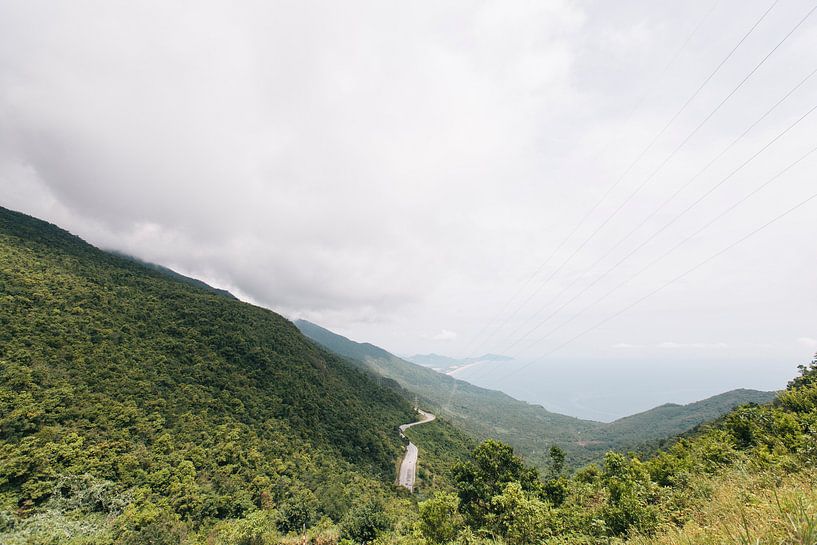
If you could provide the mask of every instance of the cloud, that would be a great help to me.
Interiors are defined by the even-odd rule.
[[[612,348],[621,349],[628,349],[639,348],[642,346],[640,345],[628,343],[620,342],[611,346]]]
[[[663,342],[656,345],[660,348],[667,348],[671,349],[680,348],[684,345],[674,342],[669,341],[667,342]]]
[[[807,22],[612,220],[606,220],[810,6],[803,0],[778,7],[632,169],[627,168],[765,8],[759,0],[735,6],[719,4],[684,48],[679,49],[710,7],[695,3],[589,4],[564,0],[433,3],[220,2],[207,0],[193,4],[174,2],[64,2],[43,9],[34,2],[5,2],[0,9],[0,197],[2,204],[60,224],[97,245],[130,253],[201,278],[292,317],[303,317],[406,354],[430,351],[438,341],[427,332],[455,330],[451,350],[502,353],[523,332],[536,331],[525,356],[538,356],[588,328],[766,221],[813,190],[808,168],[797,169],[606,300],[569,322],[586,303],[596,300],[788,164],[804,150],[817,127],[811,117],[761,158],[609,274],[579,300],[558,308],[811,106],[817,79],[806,84],[658,214],[647,216],[809,71],[817,60],[815,21]],[[792,331],[808,331],[817,297],[809,271],[817,269],[817,253],[800,251],[813,246],[814,211],[803,209],[562,350],[571,357],[591,357],[638,331],[642,358],[661,354],[660,339],[718,337],[731,358],[756,338],[793,338]],[[574,233],[574,226],[603,195],[609,195]],[[773,355],[791,358],[800,345]]]
[[[797,343],[808,348],[813,349],[817,349],[817,339],[809,337],[800,337],[797,339]]]
[[[444,329],[440,331],[440,332],[430,336],[430,339],[438,341],[453,341],[458,337],[457,333],[449,330]]]
[[[656,345],[658,348],[675,349],[695,348],[702,349],[721,349],[728,348],[728,344],[724,342],[716,342],[712,343],[708,342],[703,342],[681,343],[670,341],[662,342]]]

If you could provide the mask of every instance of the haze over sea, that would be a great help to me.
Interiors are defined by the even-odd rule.
[[[747,360],[734,361],[714,360],[681,361],[670,359],[658,361],[565,360],[531,363],[529,359],[503,362],[485,362],[456,372],[453,376],[482,387],[501,390],[516,398],[541,405],[549,410],[582,418],[607,422],[667,403],[685,404],[738,388],[765,390],[776,390],[784,388],[788,379],[796,373],[796,366],[791,361]],[[527,365],[522,373],[517,370]]]

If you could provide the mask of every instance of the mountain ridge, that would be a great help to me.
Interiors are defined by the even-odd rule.
[[[407,361],[421,365],[432,367],[450,367],[485,361],[513,361],[512,357],[489,353],[476,357],[456,358],[433,353],[426,354],[417,354],[403,358]]]
[[[544,470],[550,462],[545,445],[556,444],[565,449],[573,467],[597,460],[608,449],[624,450],[644,448],[689,430],[746,402],[762,403],[772,400],[775,393],[738,389],[684,405],[666,404],[606,423],[582,419],[550,411],[539,405],[518,400],[500,391],[482,388],[424,366],[404,360],[370,343],[360,343],[305,320],[295,320],[295,324],[303,333],[328,349],[353,360],[372,371],[397,381],[402,387],[420,397],[478,439],[495,437],[514,446],[536,466]]]
[[[15,512],[27,517],[45,511],[54,523],[69,525],[74,515],[63,506],[76,504],[88,517],[88,527],[120,543],[155,542],[142,531],[162,531],[172,543],[177,532],[211,532],[216,522],[261,515],[275,506],[273,523],[283,532],[309,525],[326,515],[339,522],[353,504],[393,501],[394,465],[404,449],[396,428],[415,415],[404,394],[304,337],[290,321],[267,309],[251,305],[95,247],[55,225],[0,207],[0,514]],[[128,504],[128,517],[113,531],[107,522],[122,513],[109,506]],[[100,495],[88,505],[80,503],[89,494]]]

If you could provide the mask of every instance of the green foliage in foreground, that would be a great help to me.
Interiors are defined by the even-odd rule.
[[[801,368],[801,373],[770,406],[747,405],[732,412],[694,437],[686,438],[648,460],[608,451],[601,466],[589,466],[568,479],[561,474],[563,455],[559,448],[551,450],[552,467],[543,480],[504,444],[488,440],[475,449],[471,459],[454,467],[455,492],[442,492],[420,504],[421,531],[429,543],[472,543],[475,537],[508,545],[539,543],[601,544],[630,539],[640,543],[661,542],[663,535],[685,535],[680,529],[713,500],[717,492],[728,488],[736,474],[754,476],[743,481],[770,479],[775,482],[798,480],[797,475],[813,475],[817,458],[817,360]],[[801,491],[797,504],[778,508],[789,523],[787,528],[771,528],[768,535],[803,535],[804,539],[780,542],[814,545],[817,534],[817,505],[802,499],[817,497],[812,490]],[[742,527],[726,528],[727,543],[755,543],[748,520]],[[732,497],[750,491],[730,489]]]

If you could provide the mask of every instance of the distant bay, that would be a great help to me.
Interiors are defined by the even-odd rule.
[[[784,388],[788,380],[797,373],[796,363],[764,360],[695,360],[633,361],[555,360],[530,364],[525,359],[501,362],[487,362],[461,369],[454,376],[482,387],[501,390],[516,398],[541,405],[549,410],[581,418],[607,422],[667,403],[685,404],[738,388],[765,390],[778,390]]]

